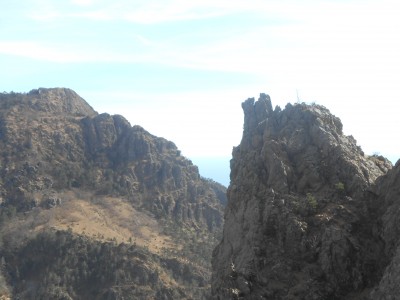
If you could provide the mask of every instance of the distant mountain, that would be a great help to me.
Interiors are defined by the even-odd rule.
[[[225,187],[215,182],[201,177],[196,166],[182,156],[174,143],[152,135],[139,126],[131,126],[125,118],[119,115],[99,114],[72,90],[62,88],[50,89],[41,88],[25,94],[15,93],[0,93],[0,185],[1,205],[0,209],[1,259],[0,293],[19,299],[209,299],[211,252],[222,230],[224,206],[226,202]]]
[[[400,202],[400,160],[394,167],[386,158],[377,155],[369,156],[364,154],[354,138],[343,134],[341,121],[322,106],[301,103],[273,109],[269,96],[262,93],[259,100],[249,99],[242,104],[245,116],[243,136],[240,145],[234,149],[231,165],[231,183],[228,189],[228,202],[225,212],[225,222],[222,240],[213,253],[212,299],[400,299],[400,246],[399,216]]]

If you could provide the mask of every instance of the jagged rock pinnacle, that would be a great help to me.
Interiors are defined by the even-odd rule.
[[[344,299],[347,294],[353,292],[361,294],[372,287],[384,265],[381,255],[384,246],[376,232],[379,221],[370,215],[371,204],[378,200],[368,200],[368,192],[378,178],[392,168],[390,162],[382,157],[372,157],[365,155],[353,137],[344,135],[341,121],[321,105],[289,104],[282,110],[278,107],[273,111],[270,97],[261,93],[259,100],[249,99],[242,104],[245,117],[242,141],[233,151],[231,165],[231,184],[228,189],[228,202],[226,210],[223,239],[213,254],[213,294],[216,299]]]

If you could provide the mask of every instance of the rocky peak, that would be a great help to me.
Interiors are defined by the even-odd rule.
[[[35,89],[26,94],[22,93],[18,93],[0,94],[0,107],[3,108],[12,107],[18,111],[28,110],[45,113],[61,114],[63,116],[71,115],[72,116],[93,116],[97,114],[89,104],[75,92],[73,90],[65,88],[38,88],[40,89]]]
[[[307,193],[334,188],[335,184],[343,183],[350,194],[360,193],[384,172],[391,168],[390,162],[386,160],[370,159],[365,155],[352,136],[343,135],[342,124],[339,118],[335,117],[325,107],[318,105],[288,104],[283,111],[278,107],[273,111],[270,97],[262,93],[259,100],[255,103],[253,98],[249,99],[242,104],[245,115],[243,137],[240,145],[234,149],[233,156],[234,160],[231,176],[235,177],[241,169],[240,163],[244,161],[241,156],[255,155],[260,161],[254,161],[255,166],[251,169],[262,173],[256,175],[264,178],[264,182],[276,190],[285,193],[292,192]]]
[[[381,254],[385,246],[377,232],[380,222],[372,203],[379,201],[370,190],[377,178],[387,173],[392,167],[391,163],[383,157],[365,155],[352,136],[344,136],[342,122],[321,105],[289,104],[282,110],[277,106],[273,111],[270,97],[261,93],[259,100],[249,99],[242,104],[244,115],[244,128],[241,144],[233,149],[231,164],[231,184],[228,189],[228,203],[226,208],[223,238],[213,254],[213,293],[216,299],[354,299],[349,296],[352,292],[359,295],[371,289],[381,274],[386,260]]]
[[[28,208],[41,200],[33,199],[33,194],[38,187],[44,185],[45,177],[52,182],[53,188],[62,189],[74,187],[95,189],[100,193],[115,193],[128,197],[137,205],[142,205],[154,213],[184,221],[207,224],[209,228],[222,225],[222,204],[216,194],[219,189],[200,177],[198,170],[189,160],[182,156],[174,143],[163,138],[154,136],[138,125],[133,126],[121,115],[97,114],[88,103],[72,90],[64,88],[46,89],[41,88],[25,94],[10,93],[0,95],[0,139],[3,164],[9,166],[3,172],[3,178],[9,178],[24,170],[26,164],[35,168],[34,174],[24,182],[9,183],[5,187],[4,195],[10,203],[21,209]]]
[[[255,130],[258,126],[263,124],[273,112],[271,100],[269,96],[265,94],[260,94],[260,99],[255,103],[255,98],[250,98],[243,103],[242,104],[242,108],[244,112],[244,132],[245,132],[244,136],[251,132]]]
[[[67,89],[40,89],[26,93],[0,93],[0,238],[0,251],[4,267],[0,271],[0,280],[3,284],[6,276],[13,298],[52,299],[190,299],[208,299],[209,289],[211,252],[222,229],[224,207],[226,203],[225,187],[200,176],[198,169],[190,160],[182,156],[174,143],[163,138],[154,136],[138,125],[133,126],[121,115],[98,114],[74,91]]]
[[[57,112],[66,114],[82,116],[93,116],[97,114],[91,106],[73,90],[65,88],[56,88],[48,89],[40,88],[40,89],[31,91],[29,95],[35,94],[39,97],[33,99],[33,107],[35,107],[39,110],[44,110],[42,111],[57,113]]]

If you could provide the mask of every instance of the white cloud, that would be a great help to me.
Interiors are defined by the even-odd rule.
[[[94,2],[94,0],[71,0],[71,4],[72,3],[79,6],[89,6],[93,4]]]
[[[34,12],[30,14],[31,19],[38,21],[45,22],[52,21],[61,17],[61,14],[56,11],[49,11],[45,12]]]
[[[108,12],[104,10],[91,10],[93,11],[78,12],[72,13],[68,16],[70,17],[77,18],[81,18],[96,21],[109,21],[113,20],[113,16]]]
[[[63,11],[64,16],[76,16],[98,20],[112,20],[120,19],[143,23],[154,23],[175,20],[193,19],[246,11],[266,15],[265,19],[276,14],[288,22],[253,27],[240,31],[240,24],[231,26],[237,30],[222,32],[220,40],[211,40],[206,37],[195,42],[187,42],[184,38],[180,40],[155,37],[151,40],[139,32],[132,32],[133,39],[129,42],[131,47],[99,48],[94,40],[92,47],[75,47],[67,51],[70,46],[60,43],[56,46],[35,42],[23,47],[7,42],[1,52],[44,60],[60,62],[91,62],[96,61],[133,63],[141,61],[195,69],[250,73],[273,78],[278,85],[281,80],[300,85],[312,85],[312,81],[346,81],[353,76],[361,76],[366,80],[373,80],[371,73],[387,73],[385,67],[396,73],[400,70],[400,62],[397,54],[400,50],[400,20],[390,5],[390,1],[375,2],[367,1],[361,6],[359,2],[305,1],[301,3],[290,1],[253,1],[249,2],[220,0],[188,1],[174,0],[167,3],[153,0],[141,1],[120,1],[92,3],[94,9],[77,11]],[[43,19],[60,18],[61,12],[54,10],[54,6],[48,6],[47,13],[36,16]],[[136,49],[133,45],[138,42],[143,48]],[[126,36],[121,36],[119,40],[126,40]],[[205,30],[204,37],[208,34]]]
[[[0,53],[2,54],[18,56],[30,58],[38,60],[48,61],[55,62],[73,62],[77,61],[85,59],[75,53],[64,51],[46,46],[39,44],[41,43],[26,41],[0,41]]]
[[[136,23],[147,24],[155,24],[164,22],[194,20],[212,18],[230,14],[235,14],[247,12],[259,14],[264,14],[266,18],[271,17],[289,17],[292,19],[297,17],[304,11],[304,7],[308,7],[308,1],[298,4],[293,1],[276,1],[272,0],[268,1],[254,0],[250,2],[246,2],[239,0],[217,0],[190,1],[176,0],[165,1],[155,0],[137,0],[133,1],[129,0],[102,1],[86,0],[69,0],[74,5],[69,7],[60,2],[55,2],[47,0],[33,0],[31,6],[34,10],[33,17],[38,20],[43,20],[56,19],[62,17],[78,17],[99,20],[122,20]],[[38,10],[36,3],[40,6]],[[44,16],[40,15],[44,12]]]
[[[296,1],[292,0],[253,0],[245,2],[241,0],[195,0],[191,1],[177,0],[164,1],[158,0],[116,0],[112,1],[98,0],[70,0],[70,7],[63,2],[47,0],[30,0],[30,6],[33,12],[31,15],[36,19],[48,20],[52,19],[56,20],[62,17],[77,17],[98,20],[122,20],[144,24],[153,24],[174,21],[181,21],[212,18],[230,14],[237,14],[248,13],[264,17],[266,21],[279,19],[294,22],[305,22],[319,27],[323,24],[330,24],[331,28],[335,30],[343,24],[359,22],[368,23],[375,27],[379,27],[398,19],[396,15],[397,2],[390,0],[375,1],[371,0],[361,1],[357,0],[347,1],[315,0]]]
[[[89,63],[94,62],[135,63],[149,61],[149,56],[145,54],[131,54],[115,53],[110,50],[100,50],[95,46],[87,48],[82,47],[78,48],[75,46],[62,43],[45,43],[30,41],[0,41],[0,54],[24,57],[47,62],[64,63]]]
[[[181,21],[211,18],[237,12],[243,12],[243,9],[250,7],[241,1],[211,1],[207,0],[203,1],[186,1],[178,0],[168,1],[149,0],[145,1],[116,1],[109,5],[97,6],[97,14],[101,14],[105,20],[121,20],[143,24],[154,24],[173,21]],[[85,16],[90,17],[90,14]]]

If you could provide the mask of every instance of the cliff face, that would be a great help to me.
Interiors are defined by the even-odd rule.
[[[4,243],[0,245],[1,255],[5,260],[4,277],[14,290],[14,297],[52,298],[69,299],[67,295],[75,299],[137,297],[145,299],[155,297],[170,299],[193,297],[206,297],[209,283],[211,250],[222,227],[222,211],[226,201],[225,188],[217,183],[200,177],[197,167],[189,160],[182,156],[174,143],[152,135],[139,126],[132,126],[124,117],[117,115],[99,114],[74,92],[68,89],[37,89],[25,94],[0,94],[0,234]],[[96,264],[87,252],[96,253],[101,247],[108,249],[102,257],[104,264],[109,258],[115,265],[104,266],[103,289],[95,293],[95,278],[88,279],[89,274],[96,274],[89,266],[85,275],[74,271],[62,272],[69,265],[76,265],[76,261],[84,261],[88,265]],[[144,278],[135,278],[129,268],[133,264],[143,271]],[[51,250],[58,239],[70,249]],[[127,257],[129,261],[115,260],[114,255],[118,252]],[[132,251],[141,253],[150,259],[142,260],[134,255],[129,255]],[[35,253],[26,254],[28,243],[34,245]],[[120,275],[115,276],[116,264],[120,264]],[[119,286],[130,286],[130,289],[118,289]],[[51,266],[46,261],[57,260]],[[80,258],[73,253],[83,253]],[[84,287],[78,282],[87,282]],[[18,258],[18,253],[26,253],[22,256]],[[2,282],[0,277],[0,296]],[[35,267],[37,276],[33,276]]]
[[[213,282],[212,292],[215,299],[365,299],[375,287],[373,299],[383,299],[382,293],[387,293],[386,287],[390,286],[393,295],[398,287],[385,274],[395,274],[398,260],[397,249],[398,234],[396,228],[397,217],[390,207],[396,205],[398,173],[384,157],[365,156],[353,137],[343,135],[341,121],[320,105],[288,104],[283,111],[278,106],[273,110],[269,96],[261,94],[259,100],[249,99],[242,104],[245,115],[243,137],[239,146],[234,148],[231,163],[231,184],[228,189],[228,202],[225,212],[225,223],[222,241],[213,252]],[[380,177],[388,172],[387,177]]]
[[[371,189],[369,194],[370,202],[374,204],[373,209],[378,218],[378,229],[385,246],[382,255],[387,258],[387,265],[382,276],[371,294],[371,299],[395,299],[399,297],[400,293],[400,249],[399,245],[400,237],[400,216],[398,213],[400,209],[400,161],[398,161],[393,169],[389,171],[386,175],[379,178],[376,183]]]
[[[68,89],[38,89],[26,94],[3,94],[0,98],[0,140],[2,156],[3,202],[10,203],[22,210],[39,205],[44,200],[34,196],[34,192],[54,189],[77,188],[90,189],[102,194],[116,194],[126,196],[131,202],[144,207],[154,213],[187,222],[206,224],[210,229],[214,226],[220,227],[222,223],[221,211],[225,196],[219,192],[223,187],[201,178],[197,167],[181,155],[175,144],[162,138],[155,137],[139,126],[131,126],[126,119],[118,115],[98,114],[81,98],[74,92]]]

